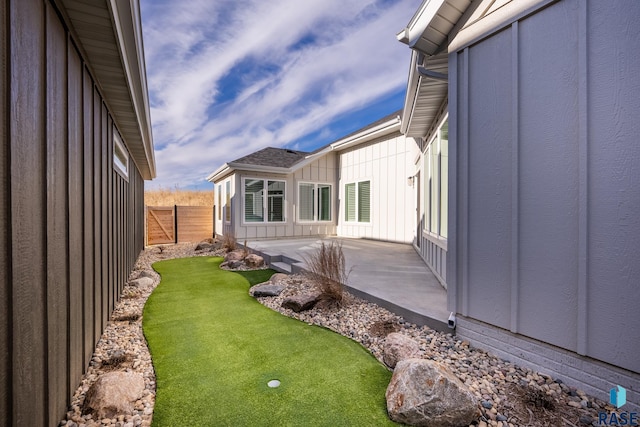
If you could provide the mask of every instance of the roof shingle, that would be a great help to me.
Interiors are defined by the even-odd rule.
[[[230,163],[264,166],[288,168],[305,158],[309,153],[296,150],[268,147],[235,160]]]

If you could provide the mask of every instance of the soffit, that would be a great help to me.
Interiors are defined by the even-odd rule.
[[[398,34],[398,39],[402,42],[408,44],[411,48],[429,55],[434,55],[440,52],[447,44],[449,35],[470,4],[472,0],[425,0],[422,4],[405,29]]]
[[[141,27],[138,1],[122,0],[61,0],[68,18],[75,34],[81,44],[81,49],[86,58],[124,141],[143,178],[148,180],[154,178],[156,174],[150,119]]]
[[[411,73],[409,84],[413,86],[408,88],[403,119],[403,126],[402,131],[407,136],[417,138],[422,138],[427,137],[428,132],[438,118],[442,104],[444,103],[448,95],[448,85],[447,81],[438,80],[421,76],[417,72]],[[448,74],[448,57],[445,52],[424,62],[425,68],[444,74]],[[412,60],[412,68],[415,69],[417,55],[414,51],[415,56]]]

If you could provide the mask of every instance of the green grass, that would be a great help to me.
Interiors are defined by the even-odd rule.
[[[395,425],[387,417],[384,396],[391,374],[361,345],[336,333],[286,317],[263,306],[248,295],[249,284],[266,280],[273,272],[267,271],[236,273],[220,270],[221,258],[196,257],[158,262],[153,266],[162,276],[161,282],[146,303],[143,320],[144,332],[149,344],[157,377],[157,393],[153,421],[154,426],[371,426]],[[282,383],[279,388],[268,388],[267,381],[278,378]]]

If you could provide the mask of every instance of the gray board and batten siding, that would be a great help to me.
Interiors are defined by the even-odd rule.
[[[35,0],[13,0],[0,3],[0,133],[0,353],[0,420],[7,426],[55,426],[64,415],[73,393],[87,367],[96,343],[143,245],[144,231],[143,178],[135,162],[129,161],[128,178],[114,170],[112,157],[115,125],[112,111],[80,43],[71,29],[65,10],[57,7],[60,2]]]
[[[640,119],[640,29],[640,2],[567,0],[545,3],[478,37],[462,40],[474,25],[460,32],[450,45],[449,84],[451,156],[450,186],[453,192],[449,224],[455,224],[450,233],[448,282],[450,309],[460,314],[457,334],[528,360],[547,370],[554,369],[562,375],[585,379],[601,397],[612,385],[603,378],[618,379],[623,386],[631,387],[628,397],[636,406],[640,404],[640,312],[637,308],[640,297]],[[538,344],[517,339],[522,336],[537,340]],[[589,358],[606,363],[585,364]]]

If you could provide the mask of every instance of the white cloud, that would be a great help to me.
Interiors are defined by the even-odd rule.
[[[257,0],[247,2],[194,0],[178,2],[142,1],[147,69],[152,111],[158,177],[150,186],[187,186],[202,183],[205,176],[224,163],[266,146],[282,146],[323,128],[338,118],[393,93],[404,90],[409,54],[405,46],[396,41],[394,34],[406,24],[417,6],[413,0],[398,0],[383,8],[372,2],[341,0],[321,0],[315,1],[283,0],[268,2]],[[214,100],[230,87],[222,86],[231,69],[242,74],[236,96],[221,103]],[[304,36],[306,42],[292,48]]]

